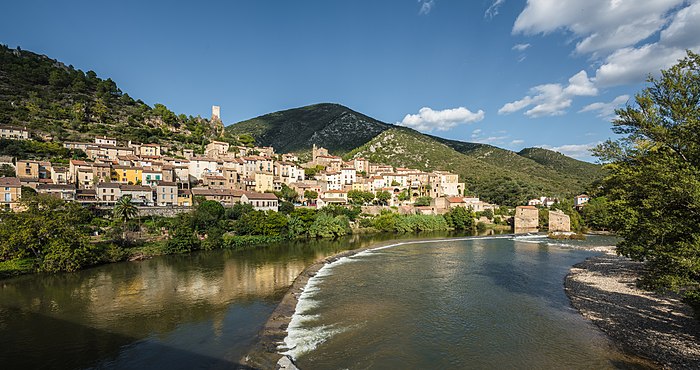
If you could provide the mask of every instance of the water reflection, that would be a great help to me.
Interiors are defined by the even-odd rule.
[[[343,250],[359,248],[384,240],[415,238],[416,235],[387,235],[371,236],[355,235],[337,240],[301,241],[280,243],[244,252],[217,251],[178,256],[166,256],[140,262],[111,264],[70,274],[24,276],[0,281],[0,359],[3,369],[71,369],[92,367],[105,368],[225,368],[234,367],[289,286],[303,269],[316,260]],[[445,232],[420,237],[446,237]]]

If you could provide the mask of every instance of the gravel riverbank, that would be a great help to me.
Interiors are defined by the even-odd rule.
[[[641,263],[609,253],[604,255],[588,259],[572,268],[565,281],[565,288],[573,306],[585,317],[590,320],[609,336],[625,352],[654,361],[660,368],[679,369],[700,369],[700,322],[694,319],[692,309],[673,294],[659,294],[642,290],[635,286],[643,267]]]

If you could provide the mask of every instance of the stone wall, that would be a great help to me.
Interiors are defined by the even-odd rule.
[[[514,233],[518,234],[521,233],[527,233],[538,232],[539,218],[539,212],[537,208],[533,206],[518,206],[515,213],[514,220]]]
[[[561,211],[550,210],[549,213],[549,232],[556,232],[560,231],[565,232],[571,232],[570,223],[570,217]]]
[[[168,207],[138,207],[138,216],[154,216],[173,217],[179,214],[189,212],[194,208],[190,207],[170,206]]]

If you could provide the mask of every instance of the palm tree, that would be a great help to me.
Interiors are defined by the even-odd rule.
[[[124,225],[131,219],[137,216],[138,210],[135,205],[131,202],[132,198],[130,195],[123,196],[117,201],[113,210],[113,215],[115,219],[121,220]],[[126,228],[124,228],[123,234],[123,238],[126,239]]]

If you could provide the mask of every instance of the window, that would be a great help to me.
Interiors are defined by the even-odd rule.
[[[10,202],[11,200],[11,195],[10,193],[6,193],[4,198],[5,200],[5,202]]]

